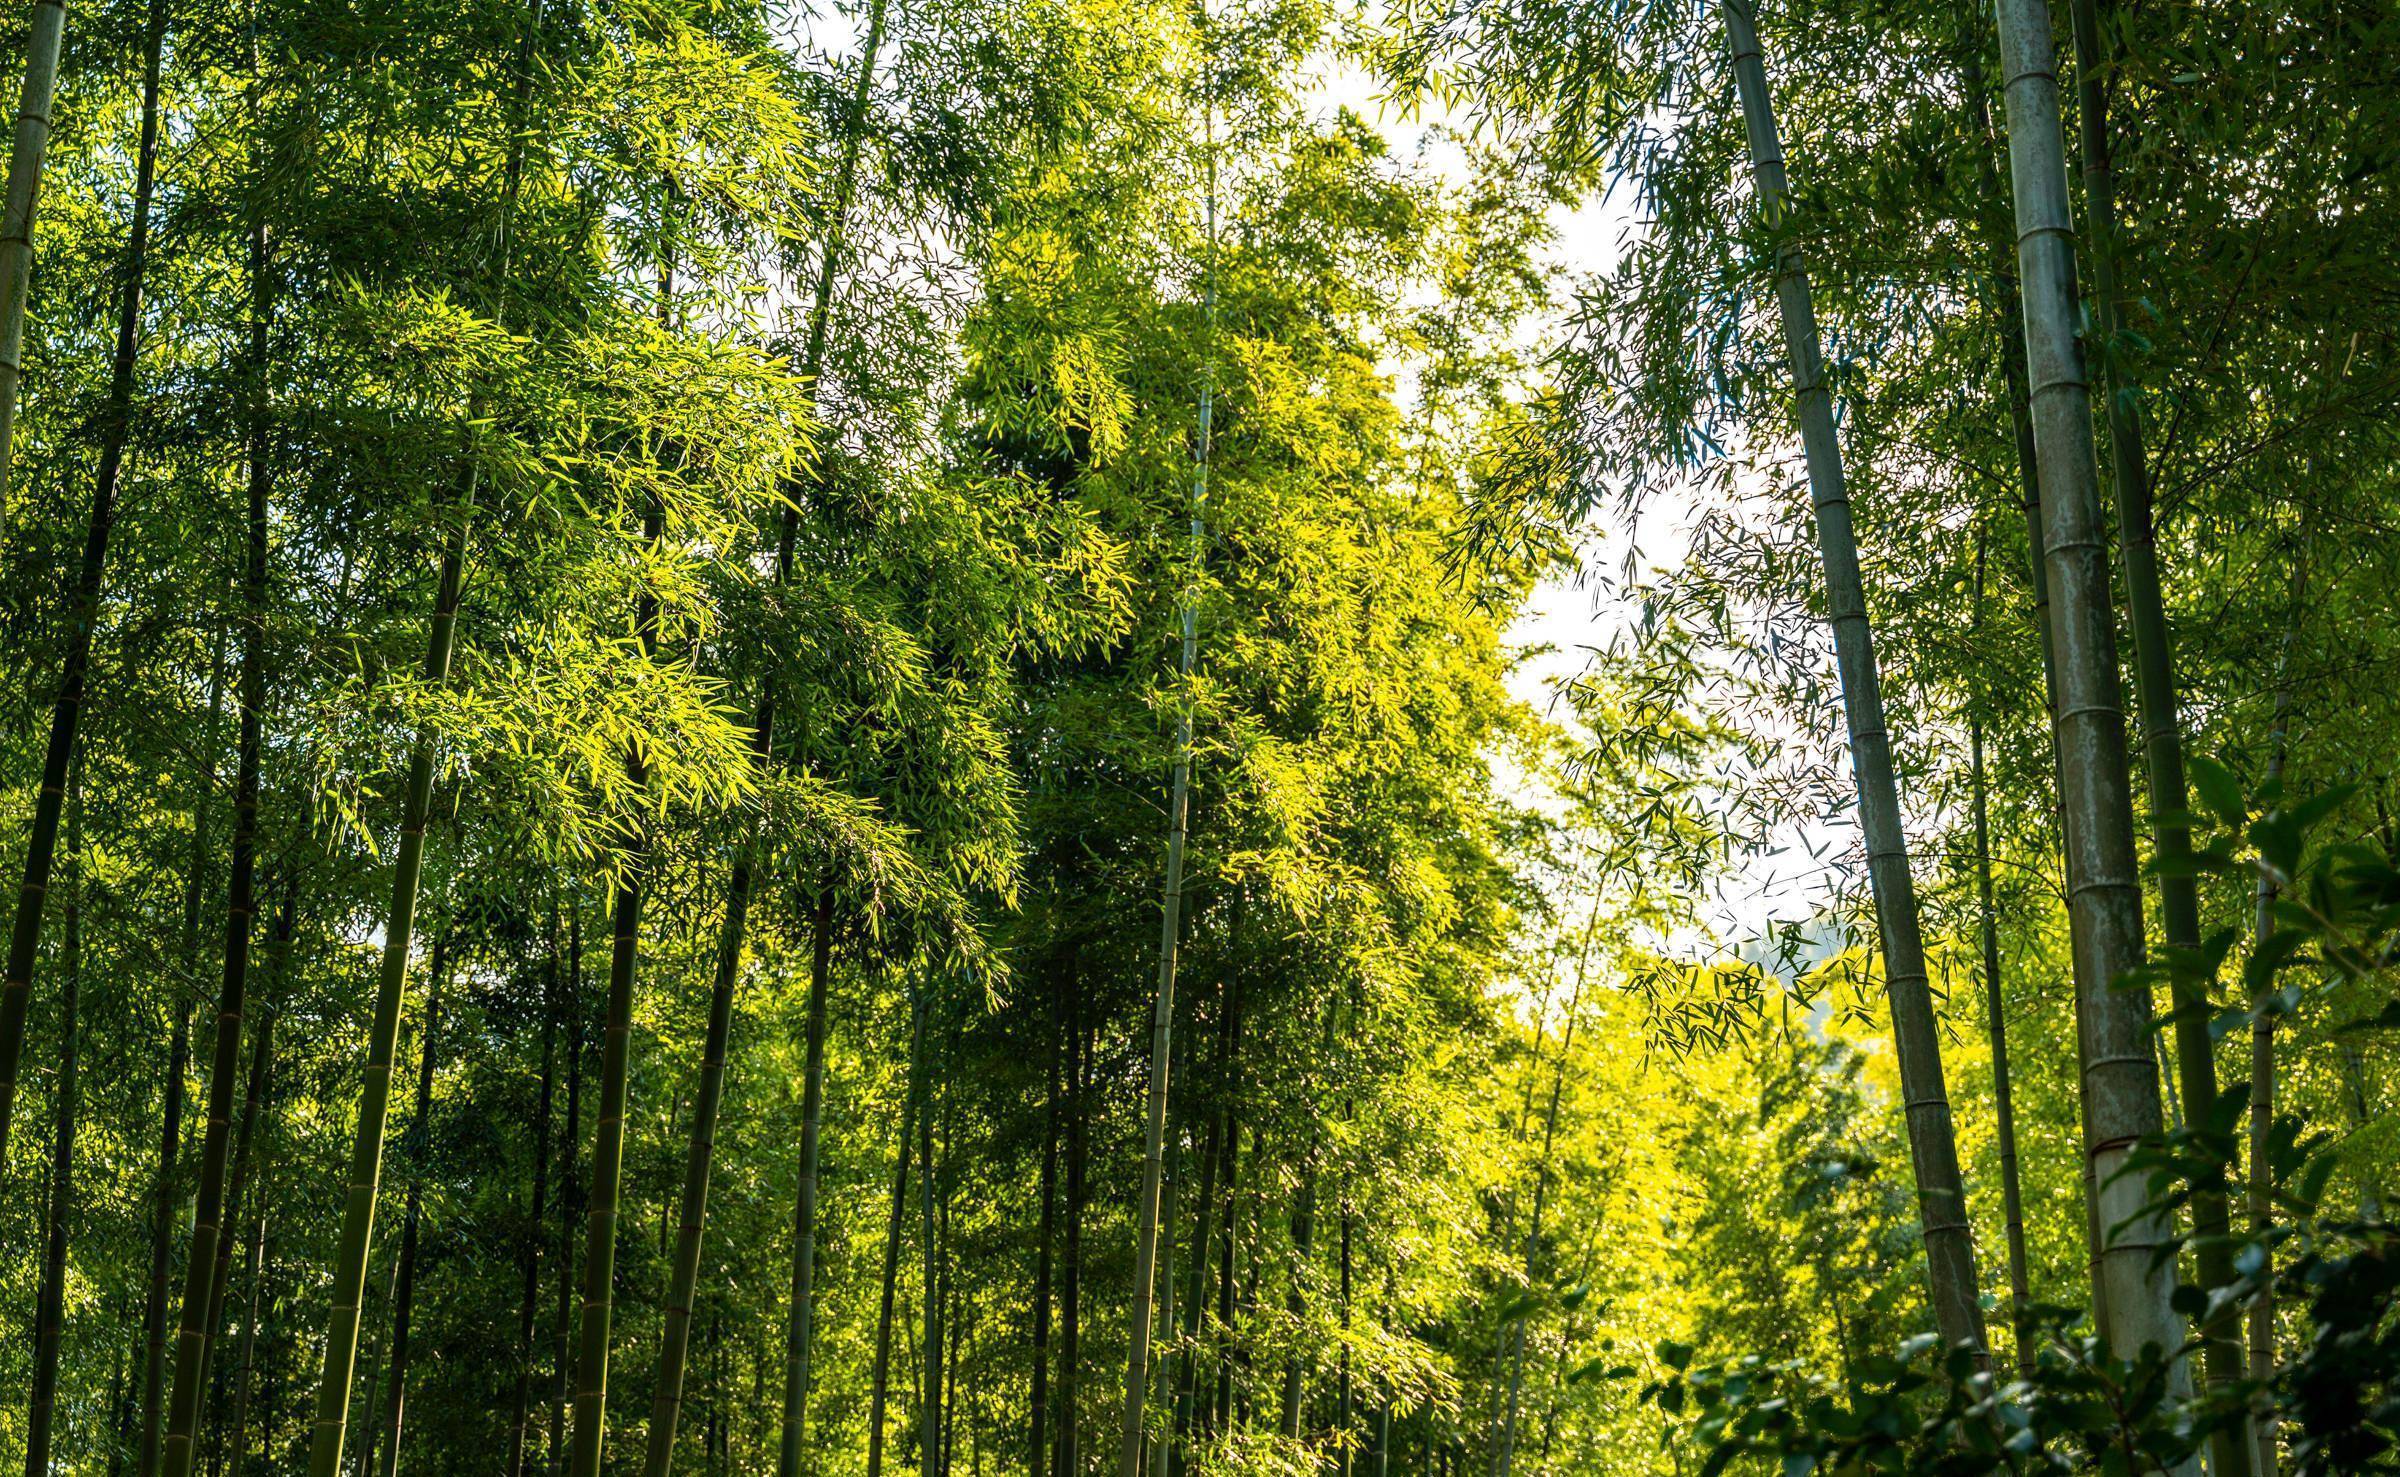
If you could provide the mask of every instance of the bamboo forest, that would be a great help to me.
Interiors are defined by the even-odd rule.
[[[17,88],[0,236],[0,1469],[38,1477],[1784,1477],[1860,1473],[2251,1477],[2400,1473],[2400,628],[2400,8],[2358,0],[21,0],[0,17],[0,76]]]

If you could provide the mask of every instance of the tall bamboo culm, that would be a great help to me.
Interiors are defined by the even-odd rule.
[[[1936,1325],[1946,1344],[1986,1348],[1976,1266],[1927,976],[1916,900],[1830,394],[1825,384],[1811,290],[1798,240],[1783,230],[1788,201],[1786,174],[1749,0],[1724,0],[1722,6],[1760,207],[1779,234],[1776,282],[1827,592],[1870,881],[1875,903]]]
[[[689,1147],[644,1464],[645,1477],[668,1477],[683,1399],[692,1313],[705,1234],[706,1210],[734,996],[745,956],[747,925],[760,849],[755,834],[738,847],[729,878]],[[842,150],[799,371],[812,396],[822,369],[842,242],[854,196],[866,105],[883,34],[884,0],[874,0],[849,107]],[[779,695],[772,674],[762,680],[752,732],[751,762],[762,774],[772,762]],[[787,502],[780,518],[774,579],[779,587],[789,581],[795,555],[799,508]],[[821,1046],[808,1070],[821,1079]],[[813,1163],[803,1173],[813,1182]],[[818,992],[812,983],[812,1013]],[[813,1183],[805,1189],[813,1203]]]
[[[2154,507],[2135,388],[2117,343],[2123,292],[2111,131],[2108,120],[2110,57],[2100,0],[2069,0],[2076,58],[2077,120],[2083,167],[2090,315],[2096,339],[2106,347],[2099,364],[2127,611],[2134,658],[2135,692],[2155,854],[2170,861],[2190,854],[2190,833],[2181,819],[2189,807],[2172,644],[2156,547]],[[2176,1073],[2187,1113],[2196,1124],[2208,1122],[2217,1093],[2211,1006],[2203,983],[2180,971],[2171,976]],[[2228,1199],[2222,1189],[2195,1183],[2192,1196],[2192,1257],[2201,1287],[2222,1287],[2234,1279]],[[2171,948],[2197,951],[2202,937],[2197,875],[2189,868],[2168,865],[2157,882],[2163,941]],[[2243,1378],[2239,1315],[2229,1306],[2200,1328],[2205,1376],[2211,1386],[2224,1387]],[[2239,1422],[2211,1433],[2211,1468],[2216,1477],[2250,1477],[2252,1449]]]
[[[600,1091],[586,1227],[584,1277],[571,1444],[567,1467],[568,1477],[597,1477],[602,1469],[616,1254],[621,1206],[634,985],[638,971],[642,916],[647,898],[648,836],[640,818],[628,818],[618,847],[611,919],[611,960],[603,1026]],[[636,630],[644,661],[652,658],[660,612],[655,589],[646,585],[637,603]],[[630,791],[638,794],[648,789],[649,768],[640,747],[629,745],[623,759]],[[644,516],[644,545],[655,554],[664,535],[664,511],[655,501]]]
[[[251,243],[251,394],[240,671],[237,687],[237,771],[222,971],[198,1185],[164,1444],[166,1477],[188,1477],[195,1467],[208,1342],[216,1335],[217,1275],[226,1242],[233,1096],[247,1014],[248,969],[256,914],[257,841],[263,716],[270,468],[266,463],[263,418],[268,267],[266,235],[254,230]]]
[[[1587,983],[1591,949],[1602,913],[1596,904],[1584,931],[1561,1032],[1558,1057],[1546,1106],[1541,1154],[1536,1161],[1536,1189],[1522,1259],[1524,1284],[1529,1290],[1537,1285],[1538,1259],[1547,1204],[1564,1083],[1570,1066],[1582,995]],[[1497,1422],[1491,1469],[1495,1477],[1511,1477],[1522,1404],[1527,1315],[1512,1319],[1502,1346],[1507,1373],[1504,1419]],[[1535,1065],[1539,1065],[1539,1036],[1537,1027]]]
[[[81,922],[80,918],[81,794],[74,798],[68,825],[68,894],[64,905],[60,1029],[63,1044],[57,1079],[55,1120],[34,1330],[34,1355],[25,1444],[25,1477],[49,1477],[65,1307],[64,1295],[74,1214],[75,1141],[79,1108],[79,993],[81,969]]]
[[[65,23],[65,0],[36,0],[28,39],[26,67],[14,129],[4,207],[0,207],[0,537],[4,537],[13,470],[13,444],[22,377],[23,342],[41,177],[50,134],[57,74]]]
[[[135,183],[108,388],[100,425],[100,444],[83,548],[68,611],[69,629],[47,735],[44,761],[27,839],[19,897],[0,983],[0,1165],[5,1165],[44,909],[50,887],[62,808],[81,723],[94,634],[100,618],[103,584],[132,412],[158,152],[161,64],[168,22],[167,0],[151,0],[146,23],[144,72]],[[43,17],[37,13],[33,44],[42,45]],[[15,206],[13,167],[9,204]],[[47,137],[47,105],[41,135]]]
[[[2023,351],[2022,312],[2009,214],[1993,153],[1999,142],[1992,123],[1978,35],[1964,37],[1961,88],[1975,142],[1976,180],[1985,208],[1978,213],[1978,226],[1991,259],[1994,290],[1990,311],[2001,369],[2029,558],[2027,570],[2032,620],[2043,672],[2045,728],[2054,734],[2058,687],[2051,638],[2051,613],[2042,547],[2039,477]],[[2014,1186],[2014,1094],[2005,1090],[2006,1026],[1998,1007],[2000,979],[1995,936],[1986,959],[1990,1013],[1989,1036],[1994,1054],[1996,1136],[2003,1144],[2003,1194],[2010,1208],[2005,1224],[2020,1367],[2029,1368],[2034,1352],[2025,1340],[2025,1295],[2017,1271],[2027,1263],[2020,1188]],[[2096,1257],[2097,1237],[2087,1235],[2087,1244]],[[2053,744],[2051,773],[2056,784],[2056,752]],[[1985,568],[1979,551],[1978,579]]]
[[[2108,556],[2099,510],[2090,396],[2081,352],[2075,247],[2068,204],[2056,56],[2047,0],[1999,0],[1998,13],[2031,408],[2035,428],[2058,701],[2053,731],[2060,781],[2081,1050],[2088,1196],[2102,1245],[2096,1261],[2094,1295],[2102,1331],[2119,1351],[2181,1346],[2180,1321],[2172,1310],[2173,1262],[2153,1259],[2171,1229],[2148,1210],[2141,1177],[2116,1175],[2140,1140],[2162,1126],[2147,995],[2114,988],[2115,981],[2144,961],[2144,942]]]
[[[1205,514],[1213,426],[1216,192],[1212,97],[1205,127],[1206,237],[1203,296],[1204,335],[1196,425],[1194,472],[1189,507],[1190,581],[1180,600],[1179,675],[1182,681],[1171,778],[1158,984],[1154,1003],[1142,1185],[1138,1204],[1128,1359],[1118,1466],[1119,1477],[1143,1477],[1146,1407],[1173,1028],[1175,986],[1182,914],[1194,720],[1190,690],[1197,654],[1197,582],[1205,548]]]
[[[2253,1014],[2249,1042],[2251,1071],[2245,1206],[2249,1230],[2271,1262],[2272,1252],[2265,1239],[2274,1227],[2273,1127],[2277,1094],[2274,1035],[2276,1019],[2262,993],[2250,1002]],[[2290,668],[2293,643],[2305,608],[2307,581],[2307,529],[2304,521],[2290,585],[2290,606],[2279,658],[2264,789],[2269,796],[2278,795],[2288,759],[2293,691]],[[2274,1282],[2267,1277],[2247,1313],[2245,1377],[2263,1384],[2272,1380],[2278,1363]],[[2274,907],[2281,891],[2275,875],[2262,869],[2254,886],[2254,948],[2261,947],[2276,929]],[[2277,1424],[2271,1412],[2253,1422],[2254,1470],[2265,1475],[2277,1471]]]
[[[430,809],[435,755],[431,732],[420,730],[412,741],[403,793],[403,809],[362,1086],[359,1121],[348,1172],[342,1224],[336,1249],[332,1302],[310,1443],[309,1477],[340,1477],[348,1424],[348,1400],[354,1372],[390,1099],[392,1077]],[[431,688],[448,684],[479,466],[472,431],[464,448],[464,467],[449,492],[438,496],[437,519],[452,524],[441,548],[434,607],[429,619],[423,677]],[[496,295],[503,293],[509,278],[513,217],[523,171],[526,130],[512,127],[505,165],[492,285]],[[518,50],[511,114],[521,121],[532,82],[531,56],[542,25],[542,0],[531,0]]]

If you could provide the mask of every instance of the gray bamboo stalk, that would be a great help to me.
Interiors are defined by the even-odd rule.
[[[2267,1239],[2274,1225],[2273,1125],[2276,1099],[2275,1018],[2262,994],[2251,1001],[2251,1089],[2248,1126],[2246,1204],[2249,1232],[2261,1249],[2263,1261],[2259,1290],[2247,1310],[2245,1378],[2265,1386],[2272,1381],[2278,1364],[2272,1249]],[[2289,671],[2291,650],[2306,595],[2306,535],[2293,572],[2291,609],[2280,652],[2264,790],[2271,794],[2278,792],[2287,763],[2293,690]],[[2262,868],[2254,885],[2254,948],[2261,947],[2275,928],[2274,908],[2279,892],[2278,879]],[[2270,1405],[2253,1421],[2254,1470],[2265,1475],[2277,1471],[2277,1417]]]
[[[1218,1250],[1217,1285],[1213,1316],[1215,1333],[1213,1355],[1216,1373],[1213,1392],[1200,1417],[1212,1436],[1230,1437],[1233,1414],[1233,1380],[1237,1353],[1235,1323],[1236,1297],[1235,1280],[1244,1186],[1240,1183],[1242,1122],[1239,1073],[1238,1069],[1227,1074],[1229,1099],[1225,1112],[1226,1127],[1223,1144],[1221,1232]],[[1237,893],[1230,938],[1239,939],[1240,897]],[[1251,1156],[1258,1159],[1259,1143],[1254,1131]],[[1241,1027],[1237,1019],[1235,1044],[1238,1050]]]
[[[1179,1286],[1176,1266],[1178,1247],[1175,1231],[1187,1155],[1180,1137],[1172,1152],[1164,1182],[1161,1215],[1163,1247],[1158,1276],[1166,1291],[1157,1322],[1171,1334],[1177,1326]],[[1168,1382],[1159,1394],[1170,1421],[1166,1437],[1146,1443],[1145,1470],[1149,1477],[1165,1477],[1173,1441],[1174,1367],[1162,1364],[1157,1376]]]
[[[2201,939],[2198,879],[2192,868],[2172,864],[2190,854],[2189,803],[2175,682],[2172,632],[2165,608],[2155,539],[2154,508],[2135,391],[2116,348],[2120,319],[2119,244],[2106,82],[2113,60],[2104,54],[2099,0],[2068,0],[2075,41],[2079,131],[2083,162],[2091,320],[2104,351],[2099,358],[2121,558],[2136,674],[2135,692],[2148,785],[2154,852],[2166,864],[2157,880],[2163,937],[2169,948],[2196,951]],[[2186,1112],[2196,1122],[2209,1121],[2218,1091],[2207,985],[2177,969],[2170,977],[2177,1071]],[[2195,1183],[2192,1195],[2193,1255],[2201,1287],[2222,1287],[2234,1279],[2227,1198],[2221,1191]],[[2229,1305],[2200,1328],[2204,1372],[2211,1387],[2224,1388],[2243,1377],[2238,1314]],[[2216,1477],[2249,1477],[2251,1448],[2237,1422],[2211,1434],[2211,1468]]]
[[[1181,929],[1194,721],[1190,688],[1197,656],[1197,588],[1186,588],[1181,597],[1178,672],[1184,688],[1179,700],[1171,781],[1158,982],[1154,1004],[1142,1186],[1136,1212],[1135,1266],[1118,1477],[1142,1477],[1142,1462],[1172,1041],[1177,960]],[[1191,579],[1197,581],[1205,551],[1205,515],[1213,425],[1213,356],[1216,309],[1214,266],[1216,203],[1212,111],[1206,147],[1206,240],[1209,253],[1203,288],[1204,337],[1197,416],[1193,483],[1188,507]]]
[[[1998,0],[1998,12],[2028,366],[2029,402],[2035,427],[2059,701],[2054,734],[2060,778],[2082,1061],[2082,1104],[2091,1199],[2104,1242],[2094,1288],[2101,1330],[2120,1353],[2181,1347],[2179,1321],[2172,1309],[2173,1267],[2153,1257],[2170,1233],[2138,1178],[2117,1174],[2140,1141],[2161,1126],[2159,1086],[2149,1047],[2152,1010],[2145,992],[2115,989],[2115,982],[2144,961],[2144,940],[2107,553],[2099,512],[2089,393],[2081,353],[2073,235],[2068,206],[2055,51],[2047,0]]]
[[[2028,577],[2034,627],[2043,670],[2046,726],[2051,742],[2053,782],[2057,783],[2056,721],[2059,709],[2058,684],[2044,548],[2038,461],[2031,414],[2023,333],[2023,313],[2006,202],[1991,152],[1995,142],[1978,48],[1970,41],[1963,54],[1962,89],[1980,147],[1976,151],[1979,192],[1991,206],[1987,233],[1994,256],[1993,271],[1997,291],[1994,311],[2020,486],[2029,557]],[[2103,1243],[2087,1158],[2083,1167],[2087,1271],[2096,1286]],[[2078,1080],[2081,1076],[2082,1043],[2078,1040]],[[2063,862],[2071,867],[2075,860],[2069,852]],[[2012,1256],[2023,1252],[2020,1244],[2011,1248]]]
[[[351,1156],[341,1233],[337,1246],[332,1306],[311,1442],[310,1477],[339,1477],[347,1432],[349,1388],[352,1382],[388,1120],[391,1085],[431,798],[433,761],[431,734],[421,732],[412,747],[403,802],[403,818],[362,1090],[358,1129]],[[444,548],[424,674],[431,684],[446,683],[450,663],[464,551],[465,507],[457,507],[458,527]]]
[[[309,1477],[340,1477],[377,1201],[395,1052],[409,963],[434,773],[434,735],[422,728],[412,740],[403,792],[403,807],[353,1149],[337,1246],[329,1322],[310,1444]],[[430,687],[447,685],[480,464],[470,431],[463,472],[434,511],[452,524],[441,548],[435,603],[428,624],[423,677]],[[494,284],[504,288],[509,276],[514,211],[522,179],[526,130],[514,126],[510,134],[500,206]],[[531,53],[541,28],[543,0],[531,0],[520,44],[511,114],[521,121],[532,83]]]
[[[1291,1212],[1292,1255],[1286,1308],[1296,1327],[1306,1315],[1305,1281],[1314,1253],[1318,1193],[1316,1164],[1312,1153],[1303,1172],[1302,1181]],[[1303,1352],[1297,1349],[1285,1368],[1279,1415],[1280,1428],[1287,1441],[1298,1441],[1301,1434],[1307,1361]],[[1330,1001],[1325,1011],[1320,1048],[1321,1059],[1331,1061],[1335,1049],[1338,1008]]]
[[[2020,1371],[2031,1371],[2035,1351],[2029,1319],[2030,1292],[2025,1244],[2023,1207],[2006,1030],[2006,1016],[1993,890],[1982,720],[1979,715],[1970,724],[1979,924],[1994,1091],[1997,1147],[2002,1179],[2010,1293],[2010,1317]]]
[[[610,976],[603,1027],[597,1127],[585,1221],[585,1245],[571,1440],[567,1470],[574,1477],[595,1477],[601,1468],[616,1246],[618,1238],[633,986],[644,891],[633,870],[641,864],[639,840],[630,843],[617,861],[622,872],[612,900]],[[639,757],[629,756],[629,770],[640,767]]]
[[[584,992],[581,973],[580,888],[570,887],[568,917],[568,975],[566,1009],[567,1111],[561,1143],[562,1161],[559,1202],[559,1272],[553,1326],[554,1379],[546,1466],[552,1471],[563,1470],[567,1413],[571,1405],[573,1385],[573,1299],[575,1287],[575,1229],[578,1211]]]
[[[1340,1477],[1350,1477],[1353,1461],[1355,1393],[1348,1336],[1351,1330],[1353,1306],[1352,1288],[1355,1211],[1349,1195],[1343,1194],[1339,1224],[1339,1277],[1340,1319],[1345,1340],[1340,1352],[1337,1394],[1338,1465]]]
[[[568,1466],[569,1477],[598,1477],[602,1465],[616,1250],[620,1227],[632,1009],[649,860],[649,839],[639,818],[627,818],[618,848],[612,916],[609,986],[604,1022],[599,1105],[586,1230],[584,1285],[572,1437]],[[644,659],[650,659],[657,633],[658,605],[655,589],[646,584],[639,599],[636,626]],[[638,795],[649,787],[649,765],[640,747],[629,743],[624,761],[629,788]],[[663,510],[655,501],[644,516],[644,544],[656,551],[664,535]]]
[[[713,982],[667,1295],[662,1342],[644,1462],[645,1477],[666,1477],[672,1466],[704,1236],[708,1193],[729,1043],[733,998],[742,968],[755,848],[754,840],[743,843],[734,861]],[[772,683],[760,702],[754,733],[753,765],[763,770],[769,759],[773,716]]]
[[[46,1223],[36,1302],[33,1369],[25,1441],[26,1477],[48,1477],[64,1322],[64,1287],[74,1210],[75,1139],[80,1101],[78,1070],[80,1036],[78,1014],[81,961],[80,883],[80,794],[75,796],[68,825],[67,895],[63,907],[63,944],[59,966],[62,982],[60,1031],[63,1043],[58,1078]]]
[[[1307,1314],[1307,1303],[1302,1291],[1306,1269],[1313,1258],[1316,1190],[1313,1167],[1305,1172],[1290,1214],[1292,1260],[1286,1310],[1296,1327]],[[1298,1441],[1301,1431],[1306,1359],[1297,1349],[1286,1364],[1280,1395],[1279,1429],[1287,1441]]]
[[[180,1188],[177,1165],[184,1146],[181,1134],[190,1055],[190,1023],[195,1001],[188,992],[198,973],[205,870],[209,853],[211,806],[222,704],[224,665],[221,632],[212,659],[204,764],[199,797],[193,808],[190,857],[183,891],[180,1002],[170,1050],[168,1097],[163,1117],[144,1329],[145,1360],[137,1472],[154,1477],[162,1462],[170,1360],[167,1326],[174,1226],[179,1216]]]
[[[36,0],[27,45],[26,67],[13,135],[4,207],[0,207],[0,536],[4,536],[13,468],[13,439],[21,388],[24,326],[28,303],[35,227],[41,178],[51,127],[55,88],[65,22],[64,0]]]
[[[261,1009],[254,1037],[253,1053],[225,1203],[225,1225],[238,1225],[244,1213],[250,1182],[258,1174],[256,1136],[273,1083],[272,1060],[274,1018],[271,1010]],[[225,1304],[231,1280],[234,1237],[220,1236],[216,1266],[211,1283],[211,1298],[201,1373],[204,1391],[225,1325]],[[297,877],[287,877],[272,940],[271,977],[279,982],[288,978],[288,962],[297,902]]]
[[[107,1477],[121,1477],[124,1461],[124,1439],[128,1413],[128,1362],[125,1350],[120,1346],[112,1361],[112,1372],[106,1408],[107,1416],[106,1444],[108,1452]]]
[[[1069,968],[1065,977],[1069,1003],[1068,1107],[1064,1237],[1060,1263],[1061,1299],[1058,1333],[1058,1368],[1052,1420],[1055,1428],[1053,1452],[1055,1477],[1085,1477],[1081,1438],[1083,1350],[1081,1336],[1085,1274],[1083,1236],[1087,1199],[1089,1135],[1091,1103],[1090,1036],[1082,1016],[1075,969]]]
[[[1823,567],[1869,874],[1875,905],[1935,1320],[1944,1343],[1986,1349],[1977,1272],[1925,963],[1918,911],[1831,398],[1824,377],[1813,302],[1801,247],[1783,223],[1789,207],[1785,167],[1748,0],[1725,0],[1722,5],[1760,205],[1778,235],[1776,282]]]
[[[827,1026],[833,895],[829,884],[818,892],[805,1035],[800,1169],[795,1208],[795,1250],[787,1326],[783,1419],[778,1458],[779,1477],[799,1477],[804,1443],[806,1406],[812,1375],[814,1285],[826,1031]]]
[[[190,1477],[196,1463],[207,1354],[220,1310],[217,1277],[226,1241],[232,1103],[247,1012],[248,967],[256,914],[256,863],[263,717],[270,469],[266,456],[264,388],[268,293],[267,244],[263,226],[252,231],[250,254],[251,373],[243,609],[237,701],[237,770],[222,971],[201,1158],[163,1456],[166,1477]]]
[[[262,1152],[255,1142],[273,1090],[273,1012],[262,1009],[254,1032],[253,1053],[223,1217],[227,1226],[239,1224],[251,1194],[250,1181],[263,1177]],[[233,1236],[221,1236],[211,1288],[200,1374],[204,1417],[210,1372],[225,1325],[225,1306],[232,1280]],[[286,877],[271,945],[270,977],[279,983],[287,981],[290,950],[296,920],[297,874]],[[258,1240],[264,1233],[264,1216],[253,1216],[252,1257],[259,1255]],[[251,1354],[245,1344],[243,1381],[248,1379]],[[237,1393],[237,1402],[246,1400],[247,1390]],[[255,1317],[255,1290],[250,1317]],[[249,1269],[255,1281],[257,1267]]]
[[[115,520],[117,491],[130,428],[158,153],[161,63],[168,20],[167,0],[150,0],[146,26],[144,73],[135,184],[106,400],[100,421],[101,440],[83,547],[69,607],[68,640],[50,716],[43,764],[27,839],[22,879],[0,986],[0,1166],[5,1162],[45,902],[50,886],[63,802],[80,729],[94,636],[99,623],[107,554]],[[43,45],[43,16],[37,13],[33,45]],[[14,208],[13,166],[9,205]]]
[[[1184,1348],[1177,1377],[1173,1433],[1167,1477],[1180,1477],[1194,1423],[1200,1343],[1206,1309],[1206,1290],[1217,1202],[1216,1183],[1228,1110],[1227,1078],[1229,1074],[1236,1004],[1236,979],[1229,975],[1220,989],[1211,1079],[1217,1100],[1210,1113],[1201,1151],[1199,1183],[1184,1313]]]
[[[191,1002],[187,997],[178,1007],[170,1044],[170,1067],[164,1086],[159,1159],[153,1194],[150,1259],[142,1339],[144,1358],[136,1471],[144,1477],[155,1477],[162,1454],[166,1396],[167,1348],[166,1324],[174,1229],[178,1218],[177,1165],[189,1062]]]

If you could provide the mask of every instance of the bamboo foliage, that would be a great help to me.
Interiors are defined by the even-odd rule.
[[[0,1442],[33,1473],[475,1472],[813,1477],[1569,1477],[1626,1470],[2366,1470],[2389,1387],[2392,989],[2400,399],[2389,304],[2400,27],[2324,0],[2235,9],[2078,6],[2072,80],[2019,0],[2001,50],[1970,11],[1524,4],[1221,10],[1165,0],[850,0],[803,16],[750,0],[175,16],[28,0],[30,168],[0,222],[0,301],[33,351],[8,465],[0,843],[21,885],[0,1003],[14,1149],[0,1163],[0,1298],[23,1331]],[[2189,816],[2154,767],[2144,841],[2110,641],[2129,639],[2145,730],[2188,749]],[[2244,1380],[2178,1357],[2248,1320]],[[604,910],[605,985],[581,978],[587,891]],[[2134,981],[2174,981],[2174,1042]],[[2086,201],[2086,316],[2065,211]],[[1980,1321],[2006,1316],[2015,1358],[1992,1369]],[[2009,105],[2006,197],[1986,74]],[[2245,1044],[2250,1084],[2196,1077]],[[1878,938],[1845,926],[1863,880]]]

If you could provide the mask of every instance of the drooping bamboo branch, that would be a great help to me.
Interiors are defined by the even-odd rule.
[[[1946,1344],[1986,1348],[1974,1254],[1926,968],[1919,915],[1839,444],[1803,253],[1785,218],[1790,208],[1784,162],[1748,0],[1723,0],[1722,6],[1760,206],[1778,236],[1776,283],[1824,575],[1860,817],[1877,919],[1935,1320]]]

